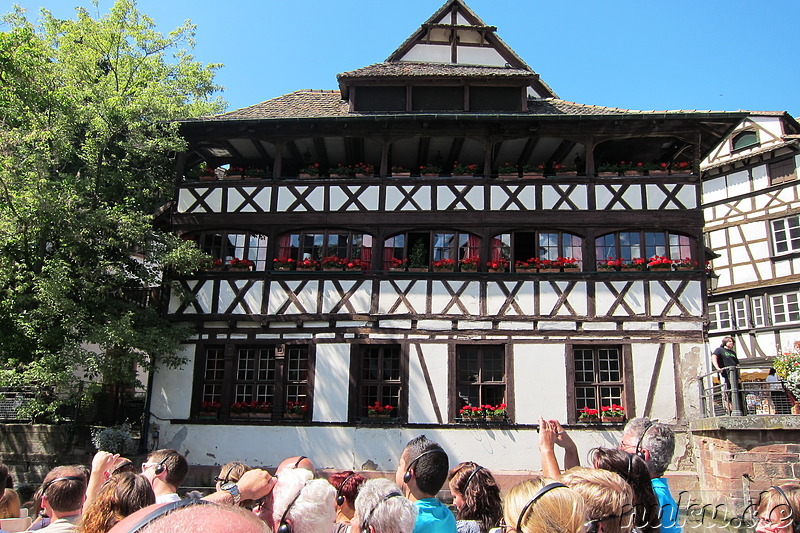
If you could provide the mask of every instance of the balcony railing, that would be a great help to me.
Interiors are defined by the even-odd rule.
[[[737,367],[728,367],[719,371],[716,370],[698,377],[699,390],[703,417],[773,415],[791,415],[796,409],[794,400],[782,380],[774,382],[760,381],[741,381]],[[766,373],[769,367],[748,367],[747,371],[762,370]],[[729,384],[722,377],[722,372],[728,370]]]

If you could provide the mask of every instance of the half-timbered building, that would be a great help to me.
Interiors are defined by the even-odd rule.
[[[214,268],[168,282],[170,318],[195,323],[198,333],[185,344],[186,367],[157,370],[150,386],[150,411],[158,428],[158,444],[188,451],[192,462],[209,465],[235,459],[268,465],[290,455],[310,455],[320,466],[391,469],[409,436],[425,433],[444,444],[454,461],[475,460],[499,470],[539,469],[534,428],[540,416],[566,421],[586,447],[609,442],[619,423],[581,417],[582,410],[622,405],[627,417],[643,415],[680,422],[695,411],[698,399],[689,384],[703,366],[705,283],[699,163],[745,114],[687,111],[634,111],[564,101],[461,0],[449,0],[383,62],[338,75],[338,91],[298,91],[239,110],[182,123],[189,149],[178,158],[176,197],[169,213],[170,227],[216,258]],[[463,406],[508,405],[501,421],[465,416]],[[374,403],[393,408],[375,413]],[[690,258],[680,269],[673,261]]]
[[[800,125],[785,112],[754,112],[741,122],[732,134],[716,147],[702,162],[703,190],[702,200],[706,221],[706,239],[715,256],[711,264],[719,280],[709,299],[709,333],[711,347],[719,346],[722,337],[729,335],[736,339],[738,356],[743,359],[771,357],[783,351],[794,349],[794,341],[800,341],[800,190],[797,179],[797,169],[800,164]]]

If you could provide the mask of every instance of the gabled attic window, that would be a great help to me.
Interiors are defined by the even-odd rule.
[[[759,144],[757,132],[752,130],[746,130],[735,135],[732,139],[732,151],[738,151]]]

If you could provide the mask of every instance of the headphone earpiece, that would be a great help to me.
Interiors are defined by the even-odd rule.
[[[412,460],[408,465],[403,477],[403,482],[407,484],[411,481],[412,477],[411,469],[415,463],[423,457],[432,453],[440,452],[444,454],[444,450],[440,448],[429,450],[422,453]]]
[[[167,470],[165,463],[171,456],[175,455],[179,455],[178,453],[173,451],[163,458],[154,468],[154,474],[157,476],[161,474]]]
[[[643,460],[646,460],[644,451],[641,446],[648,430],[655,424],[656,420],[651,420],[646,424],[638,441],[635,448],[635,454]]]
[[[347,481],[351,478],[357,474],[353,471],[351,474],[347,475],[340,485],[337,490],[336,500],[336,504],[341,507],[345,502],[345,497],[342,491]]]
[[[292,533],[292,528],[290,523],[286,522],[282,522],[279,527],[277,531],[277,533]]]
[[[794,510],[788,497],[785,492],[781,487],[775,485],[770,487],[781,495],[785,501],[790,513],[789,517],[792,519],[793,533],[800,533],[800,517],[794,516]]]

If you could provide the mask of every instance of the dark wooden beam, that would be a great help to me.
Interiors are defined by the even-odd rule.
[[[323,172],[327,172],[327,169],[331,167],[327,151],[327,149],[323,137],[314,137],[313,140],[315,151],[317,155],[317,159]]]
[[[286,143],[286,145],[292,157],[297,163],[299,165],[303,165],[304,161],[301,153],[295,141],[293,140]]]
[[[492,169],[496,168],[500,152],[503,144],[502,140],[493,143],[493,150],[491,163],[490,168]]]
[[[422,166],[428,163],[429,150],[430,144],[430,137],[421,137],[418,142],[417,165],[417,169]]]
[[[539,142],[539,138],[529,137],[526,142],[525,146],[523,148],[517,161],[517,165],[523,165],[527,164],[535,148]]]
[[[458,160],[459,156],[464,144],[465,140],[463,137],[455,137],[452,142],[442,171],[451,172],[453,167],[453,163]]]
[[[259,154],[264,162],[264,166],[271,166],[273,161],[264,147],[260,139],[251,139],[251,143]]]
[[[222,142],[226,149],[232,154],[233,158],[243,164],[246,162],[246,158],[237,150],[229,140],[224,140]]]
[[[562,163],[564,160],[574,148],[577,143],[573,141],[567,140],[563,140],[550,157],[548,162],[553,163]]]

